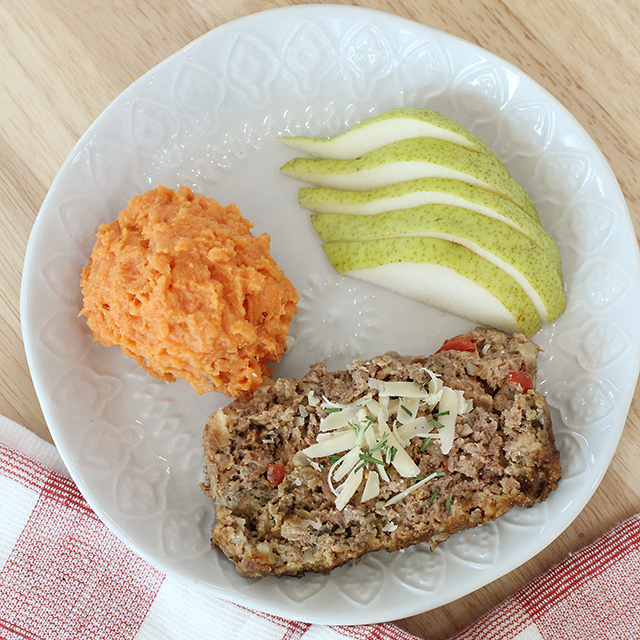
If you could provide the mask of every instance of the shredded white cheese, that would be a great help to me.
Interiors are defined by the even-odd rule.
[[[368,383],[370,388],[375,389],[378,393],[379,397],[391,397],[414,398],[426,398],[429,394],[415,382],[381,381],[370,377]]]
[[[326,407],[330,412],[320,420],[320,431],[323,432],[336,430],[347,426],[349,422],[356,419],[359,409],[357,406],[346,407]]]
[[[355,445],[356,434],[351,430],[334,434],[333,436],[311,445],[303,450],[303,453],[310,458],[322,457],[331,455],[353,448]]]
[[[359,469],[350,474],[347,479],[341,487],[335,501],[336,507],[339,511],[343,509],[356,492],[362,482],[363,474],[363,468],[359,468]]]
[[[429,423],[426,417],[420,416],[398,427],[394,433],[403,446],[407,446],[413,437],[419,436],[426,437],[430,435],[434,428],[432,424]]]
[[[299,467],[309,466],[311,461],[302,451],[298,451],[293,458],[293,462],[294,466]]]
[[[420,398],[403,398],[398,402],[398,406],[396,410],[396,418],[399,424],[404,424],[414,419],[417,414],[421,401]]]
[[[333,474],[333,479],[335,482],[339,482],[352,471],[360,459],[360,454],[362,451],[359,446],[356,446],[345,455],[340,461]]]
[[[401,476],[407,478],[415,477],[419,475],[419,469],[416,463],[411,458],[397,438],[394,433],[390,433],[387,439],[387,443],[393,453],[390,455],[391,463]]]
[[[417,482],[403,491],[397,494],[388,500],[385,504],[385,506],[390,506],[399,502],[411,493],[415,491],[431,480],[439,475],[436,471],[435,473],[430,474],[421,480]]]
[[[406,450],[413,438],[421,438],[427,446],[431,440],[438,442],[443,454],[448,454],[454,444],[456,417],[472,410],[472,401],[465,399],[462,392],[445,386],[436,374],[424,368],[427,378],[426,383],[368,380],[369,387],[378,393],[377,399],[367,395],[353,403],[345,404],[334,403],[323,397],[321,402],[311,391],[308,396],[309,406],[320,406],[324,412],[316,442],[297,454],[304,457],[316,469],[320,467],[313,459],[339,454],[330,466],[328,480],[330,488],[336,496],[335,504],[338,509],[343,509],[357,492],[364,480],[364,486],[360,500],[364,503],[380,495],[380,482],[391,482],[387,469],[391,465],[402,478],[417,478],[414,483],[388,500],[384,506],[390,506],[397,503],[442,473],[435,472],[419,479],[420,469]],[[386,530],[391,531],[398,525],[389,523]]]
[[[438,432],[442,453],[446,455],[451,450],[455,434],[455,428],[456,418],[458,414],[458,397],[455,390],[445,386],[442,390],[442,396],[438,405],[438,415],[437,420],[442,426]]]
[[[366,502],[378,496],[380,488],[380,476],[375,470],[371,470],[368,475],[362,495],[361,500],[362,503]]]

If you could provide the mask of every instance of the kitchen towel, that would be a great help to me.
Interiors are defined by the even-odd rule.
[[[231,640],[330,640],[349,637],[355,640],[416,640],[391,623],[349,627],[313,625],[252,611],[204,592],[162,574],[116,538],[92,511],[71,479],[55,448],[26,429],[0,416],[0,639],[5,640],[196,640],[202,638]],[[640,639],[640,515],[624,522],[590,546],[557,565],[456,636],[454,640],[521,640]]]

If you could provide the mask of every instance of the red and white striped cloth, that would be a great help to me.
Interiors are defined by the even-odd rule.
[[[176,581],[157,571],[112,535],[89,508],[66,471],[55,448],[22,427],[0,416],[0,640],[180,640],[211,639],[256,640],[279,639],[330,640],[349,637],[355,640],[416,640],[391,624],[350,627],[311,625],[250,611]],[[510,599],[455,636],[455,640],[640,640],[640,516],[631,518],[590,546],[541,576]]]

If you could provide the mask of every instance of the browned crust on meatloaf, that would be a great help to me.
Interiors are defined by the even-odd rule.
[[[303,379],[283,379],[258,389],[251,397],[235,401],[211,415],[204,432],[206,475],[202,490],[216,502],[216,518],[211,545],[220,548],[245,578],[270,575],[300,575],[308,571],[326,572],[364,554],[384,548],[391,552],[426,540],[432,548],[456,532],[493,520],[517,505],[528,507],[547,498],[549,492],[556,489],[561,473],[545,398],[533,389],[523,394],[521,388],[508,383],[507,374],[514,370],[524,370],[536,380],[538,346],[523,335],[510,336],[482,327],[468,334],[478,345],[471,351],[443,351],[428,357],[405,358],[391,352],[367,361],[356,361],[344,371],[327,372],[323,364],[315,364]],[[440,375],[445,385],[462,391],[474,404],[471,412],[457,418],[455,439],[451,451],[445,456],[435,441],[420,453],[421,438],[414,438],[406,450],[419,466],[421,475],[440,470],[446,473],[389,507],[384,502],[412,483],[388,466],[391,483],[381,483],[380,496],[361,505],[361,488],[342,511],[337,509],[328,482],[329,458],[318,458],[319,468],[295,465],[294,454],[315,442],[323,409],[309,404],[308,393],[346,404],[370,392],[368,378],[424,382],[425,367]],[[279,486],[271,486],[265,475],[269,464],[284,464],[287,473]]]

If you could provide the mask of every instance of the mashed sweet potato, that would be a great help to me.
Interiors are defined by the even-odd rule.
[[[244,395],[260,385],[271,373],[268,363],[277,361],[283,352],[290,323],[297,310],[298,293],[269,253],[270,238],[266,233],[254,238],[250,231],[253,224],[244,218],[234,204],[224,207],[213,199],[195,195],[184,185],[176,191],[161,186],[135,196],[115,221],[100,226],[88,266],[83,269],[81,283],[84,301],[82,312],[96,340],[107,346],[116,345],[152,375],[163,380],[185,379],[199,393],[218,391],[233,397]]]

